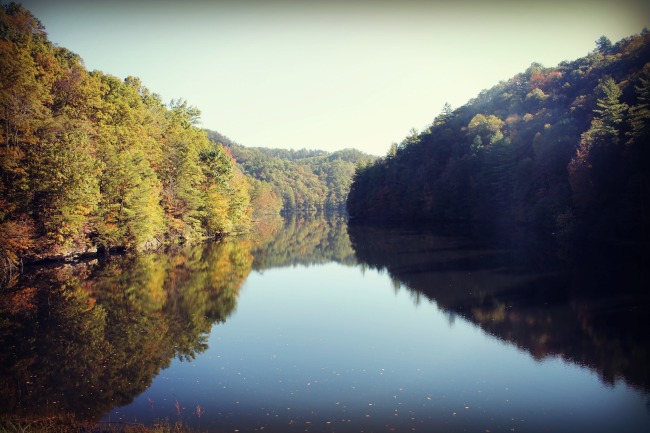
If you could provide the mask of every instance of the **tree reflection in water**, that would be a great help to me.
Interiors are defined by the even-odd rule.
[[[341,214],[334,213],[326,215],[321,214],[291,215],[273,221],[273,225],[268,223],[263,226],[265,230],[256,236],[256,245],[253,252],[254,258],[253,268],[258,271],[271,268],[301,265],[314,265],[335,262],[347,265],[355,265],[356,261],[348,234],[347,217]]]
[[[168,254],[148,254],[112,257],[104,261],[95,261],[29,270],[9,287],[4,288],[0,302],[0,394],[0,413],[4,416],[17,416],[24,419],[68,416],[93,423],[113,407],[128,404],[151,384],[153,378],[176,357],[185,360],[192,359],[207,348],[206,339],[213,324],[224,321],[235,310],[239,288],[251,270],[250,240],[232,240],[198,247],[181,249]]]
[[[531,240],[528,235],[486,242],[458,233],[439,235],[427,230],[348,226],[344,216],[318,217],[293,216],[263,222],[251,239],[237,239],[168,253],[112,257],[106,260],[31,269],[1,293],[0,308],[0,416],[28,419],[69,416],[93,424],[116,406],[126,406],[151,385],[153,378],[175,358],[190,360],[207,349],[207,337],[214,323],[224,322],[236,307],[239,288],[252,270],[333,262],[388,271],[396,288],[410,291],[415,301],[431,300],[453,320],[459,317],[478,325],[483,331],[527,351],[534,359],[556,356],[596,371],[604,383],[612,384],[621,379],[646,393],[650,392],[649,295],[647,257],[625,250],[599,255],[595,249],[577,259],[561,260],[548,244]]]
[[[438,235],[430,231],[351,226],[349,231],[358,262],[375,269],[387,270],[398,286],[405,286],[418,302],[423,296],[448,313],[450,320],[461,317],[478,325],[486,332],[529,352],[536,359],[555,356],[596,371],[604,383],[612,385],[619,379],[644,392],[650,392],[650,318],[650,268],[647,254],[627,248],[582,248],[569,259],[559,260],[556,246],[530,238],[530,233],[512,233],[506,238],[487,242],[456,235]]]

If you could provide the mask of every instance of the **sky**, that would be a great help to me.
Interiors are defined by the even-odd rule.
[[[199,0],[25,0],[20,2],[44,24],[50,41],[81,55],[88,70],[98,70],[121,78],[135,76],[167,102],[181,98],[202,111],[201,126],[219,132],[242,145],[277,148],[337,150],[352,147],[373,155],[384,155],[392,143],[402,141],[412,128],[419,130],[428,127],[447,101],[456,109],[484,90],[523,71],[535,61],[549,67],[587,55],[602,34],[615,42],[650,27],[650,7],[642,0],[485,1],[473,0],[432,1],[418,0],[334,0],[326,1],[290,0],[215,1]]]

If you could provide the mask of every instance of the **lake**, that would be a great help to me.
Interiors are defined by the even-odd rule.
[[[255,235],[171,251],[30,268],[3,291],[0,318],[1,365],[0,416],[30,419],[58,416],[104,425],[153,424],[158,420],[181,421],[199,431],[230,432],[545,432],[650,432],[649,268],[647,257],[629,248],[609,249],[555,245],[517,229],[491,238],[473,236],[473,228],[390,228],[349,226],[343,216],[328,217],[294,217],[266,222]]]

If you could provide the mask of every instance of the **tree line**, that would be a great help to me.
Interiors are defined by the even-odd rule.
[[[255,212],[260,213],[336,211],[344,211],[352,178],[358,165],[373,162],[376,158],[355,149],[346,149],[334,152],[304,149],[294,150],[257,147],[245,147],[214,131],[206,131],[213,142],[222,144],[230,151],[252,186],[251,196]]]
[[[166,104],[133,76],[122,80],[99,71],[89,72],[78,55],[49,41],[43,25],[27,10],[15,3],[0,7],[0,265],[5,269],[14,267],[24,258],[60,256],[100,249],[122,248],[140,250],[175,242],[189,242],[243,229],[249,224],[250,200],[246,178],[237,167],[228,150],[208,140],[206,133],[198,127],[200,111],[181,99]]]
[[[534,63],[526,71],[483,92],[455,111],[447,104],[426,130],[413,133],[398,144],[393,144],[385,157],[356,171],[348,200],[348,209],[352,219],[366,221],[485,221],[505,226],[515,223],[529,224],[545,231],[571,236],[611,238],[650,238],[650,178],[648,174],[648,144],[650,139],[650,35],[645,28],[642,33],[613,44],[605,36],[596,41],[596,48],[585,57],[550,68]]]

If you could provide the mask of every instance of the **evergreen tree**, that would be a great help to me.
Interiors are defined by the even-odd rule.
[[[579,146],[575,156],[569,165],[569,172],[574,198],[574,202],[579,213],[593,212],[595,207],[602,206],[604,201],[610,200],[613,187],[617,180],[615,176],[620,172],[621,142],[622,135],[621,128],[628,105],[620,102],[621,91],[612,78],[606,78],[598,88],[603,95],[597,102],[590,128],[582,134]]]
[[[437,126],[441,125],[445,123],[452,118],[453,112],[452,106],[447,102],[445,102],[440,114],[434,118],[433,126]]]
[[[596,50],[601,53],[605,54],[610,50],[611,50],[613,46],[611,40],[607,37],[603,35],[599,39],[595,41],[596,45]]]
[[[624,196],[625,202],[623,206],[629,215],[625,224],[634,232],[636,236],[641,235],[646,238],[650,235],[650,174],[648,168],[648,162],[650,158],[650,110],[650,64],[646,64],[639,78],[639,84],[635,86],[637,97],[637,103],[630,108],[630,129],[626,146],[625,160],[628,179],[627,187]]]
[[[630,109],[630,130],[628,134],[628,146],[640,146],[644,143],[650,142],[650,64],[646,64],[639,78],[639,84],[635,86],[638,103]]]

